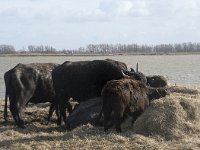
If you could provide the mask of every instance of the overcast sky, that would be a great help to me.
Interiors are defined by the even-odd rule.
[[[123,43],[127,44],[131,43],[146,44],[176,43],[189,42],[200,42],[200,0],[0,0],[0,44],[9,44],[14,45],[16,49],[20,49],[29,45],[50,45],[58,49],[75,49],[88,44],[111,43],[109,44]]]

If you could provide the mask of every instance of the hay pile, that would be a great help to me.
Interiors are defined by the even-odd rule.
[[[200,91],[197,89],[190,89],[183,87],[170,87],[171,95],[161,99],[153,101],[150,106],[136,121],[133,127],[130,126],[130,120],[123,124],[122,133],[116,133],[114,128],[108,131],[110,133],[104,133],[102,127],[93,127],[92,125],[88,124],[77,128],[69,132],[64,131],[64,126],[58,128],[55,122],[56,118],[54,115],[53,122],[47,126],[43,124],[48,112],[48,104],[44,105],[29,105],[25,111],[25,120],[28,122],[25,129],[18,129],[13,124],[13,119],[9,115],[9,122],[6,127],[3,123],[3,109],[4,101],[0,101],[0,149],[200,149]]]
[[[187,136],[192,136],[197,134],[200,135],[200,100],[178,96],[176,98],[172,96],[169,98],[163,98],[159,100],[155,100],[155,101],[151,103],[151,105],[135,123],[134,125],[134,129],[135,133],[137,133],[145,135],[158,135],[163,137],[167,139],[175,139]]]

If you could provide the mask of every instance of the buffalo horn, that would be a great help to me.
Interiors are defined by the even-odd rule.
[[[121,70],[122,74],[123,74],[124,78],[130,78],[130,76],[126,75],[123,70]]]

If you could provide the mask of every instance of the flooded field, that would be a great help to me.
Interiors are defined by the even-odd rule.
[[[144,55],[138,56],[128,55],[130,56],[121,55],[117,55],[119,56],[71,56],[73,57],[65,56],[51,56],[53,57],[48,56],[18,57],[0,57],[0,98],[4,97],[5,91],[3,76],[5,72],[14,67],[16,64],[21,63],[25,63],[25,64],[29,63],[38,62],[45,63],[49,62],[56,63],[62,63],[65,61],[78,61],[85,60],[104,59],[108,58],[113,59],[124,62],[128,65],[129,69],[131,67],[135,68],[136,67],[136,63],[139,63],[139,70],[147,75],[161,75],[165,76],[172,85],[177,84],[175,85],[188,86],[200,86],[200,55],[170,55],[148,56]]]

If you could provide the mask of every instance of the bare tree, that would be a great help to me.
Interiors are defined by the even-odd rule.
[[[0,45],[0,53],[3,54],[11,54],[16,53],[14,46],[10,45]]]

